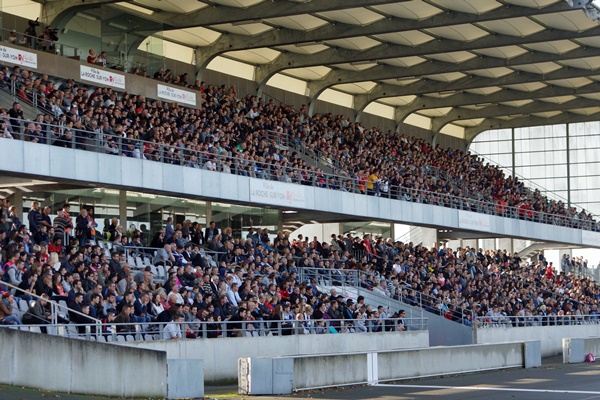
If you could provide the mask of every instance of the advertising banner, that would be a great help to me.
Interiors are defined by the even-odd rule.
[[[459,227],[465,229],[481,231],[489,231],[491,226],[490,216],[486,214],[482,214],[473,212],[460,210],[459,213]]]
[[[15,49],[10,47],[0,46],[0,60],[3,62],[7,62],[19,65],[30,68],[37,68],[37,54],[19,49]]]
[[[83,80],[120,89],[125,89],[125,76],[121,74],[114,72],[88,66],[84,65],[80,65],[80,79]]]
[[[250,179],[250,201],[255,202],[272,205],[305,208],[305,188],[300,185],[285,183],[255,179]]]
[[[189,91],[183,90],[160,84],[157,84],[157,96],[162,99],[182,103],[189,105],[196,106],[196,93]]]

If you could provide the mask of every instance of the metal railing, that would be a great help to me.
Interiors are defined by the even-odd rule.
[[[76,47],[71,46],[54,41],[41,38],[38,36],[27,35],[18,31],[13,42],[11,39],[11,34],[12,30],[4,28],[2,28],[2,37],[4,38],[4,42],[10,43],[12,45],[19,46],[42,51],[47,51],[65,57],[77,58],[81,56],[80,50]]]
[[[226,321],[199,321],[132,323],[63,324],[0,325],[0,327],[24,330],[89,340],[114,342],[160,340],[171,338],[173,333],[181,335],[181,339],[212,339],[256,336],[260,337],[271,336],[306,335],[356,333],[396,333],[406,331],[417,331],[428,330],[427,318],[388,318],[382,319],[368,318],[366,319],[325,319],[317,320],[309,319]]]
[[[308,268],[304,267],[299,269],[299,278],[300,282],[309,281],[314,278],[320,286],[332,286],[341,288],[341,290],[345,290],[345,285],[356,289],[362,289],[367,290],[377,295],[386,296],[394,300],[400,301],[411,306],[417,307],[425,311],[462,324],[468,324],[472,312],[459,306],[454,305],[448,300],[428,295],[418,291],[407,285],[401,283],[396,289],[395,293],[386,294],[384,290],[375,292],[368,281],[379,283],[382,280],[388,281],[386,279],[364,271],[328,268]],[[404,290],[407,290],[407,295],[403,295]]]
[[[70,315],[76,315],[95,322],[87,325],[99,327],[101,321],[88,315],[62,305],[55,301],[50,299],[45,299],[38,295],[30,292],[19,287],[3,281],[0,283],[0,287],[4,287],[8,289],[20,300],[20,296],[15,294],[18,292],[22,295],[33,298],[36,301],[45,300],[50,307],[50,324],[44,324],[40,326],[59,325],[63,325],[58,323],[59,313],[64,313],[67,320]],[[32,305],[27,301],[28,310],[20,310],[23,315],[27,313]],[[11,325],[3,325],[6,326],[13,326]]]
[[[473,323],[472,325],[474,329],[499,328],[514,328],[540,326],[556,326],[579,325],[593,325],[600,324],[600,314],[576,315],[530,315],[522,316],[480,316],[473,318]]]

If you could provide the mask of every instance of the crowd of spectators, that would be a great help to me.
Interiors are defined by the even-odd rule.
[[[102,320],[105,333],[110,334],[114,323],[116,334],[128,334],[136,331],[134,325],[146,326],[151,322],[163,323],[163,338],[195,337],[201,332],[208,337],[276,334],[317,333],[375,332],[407,329],[404,312],[368,306],[362,297],[351,299],[332,290],[326,293],[319,290],[315,280],[299,281],[299,269],[316,260],[329,265],[326,255],[335,256],[326,243],[317,253],[305,239],[292,245],[287,235],[280,234],[272,243],[267,230],[251,231],[245,238],[232,238],[230,228],[217,228],[214,222],[204,229],[200,224],[189,221],[173,226],[172,219],[150,239],[140,229],[125,233],[115,217],[103,232],[96,231],[96,224],[90,210],[82,209],[75,219],[68,204],[64,205],[52,219],[49,207],[33,202],[28,214],[28,225],[21,223],[19,210],[3,199],[0,209],[1,292],[4,301],[0,305],[0,324],[50,324],[55,317],[59,323],[92,324],[97,320]],[[128,262],[134,255],[153,256],[152,264],[165,267],[169,274],[164,281],[156,280],[151,266],[138,270]],[[70,311],[69,315],[52,315],[48,300],[67,302]],[[22,319],[16,315],[15,300],[31,301],[36,295],[44,297],[32,303]],[[105,240],[113,250],[109,255],[96,243]],[[220,321],[229,321],[225,329]],[[218,255],[212,257],[206,254],[211,251]],[[18,286],[18,290],[4,284]]]
[[[590,213],[547,198],[537,190],[530,190],[517,178],[507,177],[499,167],[484,162],[480,157],[454,149],[434,147],[422,139],[375,128],[367,129],[358,122],[330,114],[308,115],[304,105],[299,109],[252,95],[240,96],[235,86],[215,86],[196,81],[194,85],[200,91],[201,109],[196,109],[128,93],[119,93],[110,88],[89,88],[70,79],[55,85],[47,75],[38,76],[15,65],[12,69],[4,66],[0,71],[0,85],[16,88],[16,95],[26,101],[35,98],[42,113],[36,120],[21,127],[22,114],[18,102],[9,110],[0,107],[1,137],[17,137],[36,142],[69,147],[241,175],[399,199],[550,223],[598,230],[598,225]],[[296,147],[302,147],[339,166],[336,175],[327,174],[319,168],[308,164],[292,149]],[[171,82],[170,72],[158,70],[156,78]],[[92,48],[90,54],[91,62],[98,62]],[[188,80],[185,75],[172,78],[177,81]]]
[[[265,229],[250,229],[245,237],[233,237],[231,227],[217,227],[213,221],[206,227],[190,220],[174,225],[172,219],[152,237],[138,229],[125,233],[115,217],[102,233],[97,231],[93,215],[83,208],[75,219],[68,204],[61,208],[52,220],[50,208],[34,202],[28,214],[28,226],[21,223],[19,210],[3,199],[0,210],[1,282],[18,286],[21,291],[1,286],[0,321],[5,324],[47,324],[53,319],[45,300],[65,301],[75,313],[55,317],[81,324],[102,320],[108,333],[114,323],[118,333],[131,333],[135,324],[164,323],[164,338],[198,336],[202,325],[207,337],[257,335],[272,332],[290,335],[294,329],[305,333],[381,331],[406,329],[404,313],[365,304],[364,298],[353,299],[332,289],[323,290],[324,278],[332,287],[350,283],[465,324],[490,322],[530,324],[553,324],[557,317],[568,317],[571,324],[597,314],[600,291],[595,282],[580,275],[587,262],[579,258],[564,258],[561,264],[572,272],[559,272],[539,254],[531,263],[524,263],[517,254],[509,254],[505,251],[461,248],[455,250],[441,246],[426,247],[382,238],[334,235],[327,241],[300,236],[293,238],[282,231],[273,236]],[[152,258],[152,265],[164,267],[169,273],[164,281],[155,279],[152,266],[137,270],[129,262],[135,255]],[[36,301],[22,319],[16,316],[13,296],[26,301],[32,300],[32,294],[44,296],[44,302]],[[110,240],[113,252],[107,255],[97,242]],[[224,330],[220,321],[230,321]]]

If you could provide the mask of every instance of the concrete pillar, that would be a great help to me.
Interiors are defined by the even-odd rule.
[[[515,250],[514,249],[514,240],[510,238],[497,238],[496,241],[496,249],[498,249],[502,250],[506,249],[509,254],[513,254]]]
[[[123,228],[123,232],[126,232],[128,230],[127,219],[127,191],[125,190],[120,190],[119,193],[119,223]]]
[[[564,255],[568,255],[570,259],[571,257],[572,259],[572,249],[559,249],[559,260],[557,264],[553,266],[558,272],[562,271],[562,260]],[[568,273],[572,271],[567,270],[565,271],[562,272]]]
[[[395,226],[396,224],[392,222],[391,224],[390,222],[390,235],[389,237],[393,240],[395,240],[396,237],[395,232]]]
[[[29,210],[23,210],[23,191],[16,189],[14,189],[14,193],[8,197],[11,205],[16,207],[17,211],[17,216],[20,216],[22,223],[28,225],[26,215]]]
[[[429,248],[433,246],[439,247],[438,238],[438,230],[435,228],[427,228],[423,227],[422,230],[422,245],[427,248]],[[411,236],[411,241],[417,242]]]
[[[210,223],[212,220],[212,202],[208,201],[206,203],[206,226],[208,227]]]
[[[283,214],[282,210],[278,210],[278,231],[283,231],[284,222],[283,219]]]
[[[470,248],[474,248],[477,249],[478,247],[477,239],[464,239],[466,240],[462,240],[461,246],[462,248],[466,248],[468,245]]]

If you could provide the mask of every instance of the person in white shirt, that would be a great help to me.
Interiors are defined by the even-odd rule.
[[[183,314],[176,314],[173,320],[167,324],[163,330],[163,340],[175,340],[183,338],[182,331],[182,326],[181,322],[183,322],[184,318]]]

